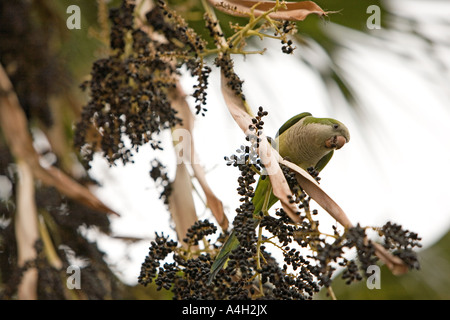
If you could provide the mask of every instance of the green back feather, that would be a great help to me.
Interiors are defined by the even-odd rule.
[[[277,138],[280,135],[295,124],[299,121],[305,117],[310,116],[312,116],[312,114],[308,112],[304,112],[294,116],[288,120],[281,126],[276,135]]]
[[[336,125],[341,125],[343,124],[339,121],[331,118],[319,118],[311,117],[307,119],[306,118],[304,124],[307,125],[305,124],[317,123],[327,125],[333,125],[338,124]]]

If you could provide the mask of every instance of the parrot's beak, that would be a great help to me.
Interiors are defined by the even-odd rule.
[[[337,150],[343,147],[347,142],[346,138],[340,135],[339,135],[328,139],[329,140],[326,140],[325,144],[327,148],[332,148]]]

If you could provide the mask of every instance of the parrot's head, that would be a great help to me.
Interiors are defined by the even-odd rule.
[[[337,120],[329,118],[318,118],[308,117],[304,119],[304,124],[312,125],[317,128],[316,133],[316,141],[320,144],[327,149],[341,149],[344,145],[350,141],[350,136],[348,128],[344,124]]]

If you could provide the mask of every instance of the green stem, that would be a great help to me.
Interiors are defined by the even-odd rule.
[[[270,24],[273,24],[273,20],[268,17],[271,13],[275,12],[284,5],[282,4],[277,0],[275,6],[271,9],[265,12],[259,16],[255,18],[253,14],[253,10],[255,9],[258,4],[252,7],[251,12],[249,19],[250,19],[249,23],[236,33],[230,38],[230,42],[231,42],[233,47],[237,46],[241,41],[247,37],[248,37],[248,35],[258,23],[264,19],[265,20],[269,21]],[[262,34],[260,33],[260,35],[264,35]]]
[[[259,274],[259,281],[260,293],[263,297],[264,294],[262,284],[262,275],[263,274],[259,273],[259,270],[261,270],[261,258],[260,260],[261,251],[260,249],[262,241],[262,228],[263,227],[259,226],[258,231],[257,251],[256,255],[257,259],[257,269]]]
[[[62,268],[63,264],[57,253],[57,252],[53,244],[51,237],[45,224],[44,217],[40,214],[38,218],[39,225],[38,225],[40,233],[47,259],[50,265],[56,269],[59,270]]]

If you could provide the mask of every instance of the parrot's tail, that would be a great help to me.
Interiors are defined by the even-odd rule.
[[[212,281],[217,274],[225,265],[228,260],[229,256],[233,250],[237,248],[239,246],[239,242],[236,236],[234,231],[232,231],[228,238],[222,247],[214,262],[211,267],[210,274],[206,285],[210,285]]]
[[[232,251],[239,247],[240,244],[234,230],[232,232],[222,247],[211,267],[210,274],[208,279],[207,284],[210,285],[212,281],[219,271],[224,267],[227,262]],[[254,206],[254,210],[253,215],[255,216],[259,214],[263,208],[265,202],[267,202],[266,198],[268,194],[269,196],[267,208],[269,208],[278,201],[278,198],[273,194],[269,177],[265,179],[260,178],[257,185],[252,201]],[[254,227],[255,229],[262,219],[257,219],[253,219]]]

